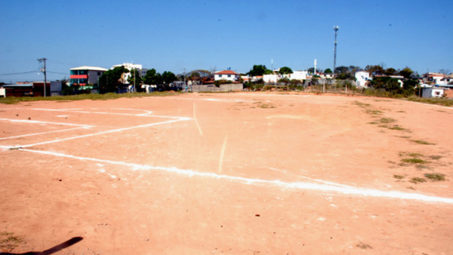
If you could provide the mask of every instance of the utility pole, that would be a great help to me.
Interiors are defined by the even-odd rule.
[[[44,58],[39,58],[38,61],[43,63],[43,68],[41,68],[41,72],[43,72],[44,76],[44,85],[43,88],[44,86],[43,94],[45,98],[46,96],[46,87],[47,83],[46,74],[47,73],[46,70],[46,60],[48,59]]]
[[[334,42],[334,55],[333,72],[335,76],[336,61],[337,43],[337,33],[339,29],[339,28],[338,24],[337,26],[334,26],[335,39]]]

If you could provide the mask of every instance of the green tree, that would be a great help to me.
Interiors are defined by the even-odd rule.
[[[289,74],[293,73],[292,69],[286,66],[282,67],[281,67],[279,71],[280,74]]]
[[[414,72],[408,67],[406,67],[400,71],[399,74],[406,78],[407,79],[409,79],[412,75]]]
[[[332,70],[329,68],[328,68],[324,70],[324,73],[328,74],[332,74]]]
[[[138,92],[142,92],[143,90],[140,85],[142,84],[142,79],[138,70],[137,69],[133,69],[129,72],[131,72],[131,74],[128,79],[129,84],[135,85],[135,90]]]
[[[393,75],[397,73],[396,69],[389,67],[391,68],[388,68],[383,72],[387,75]]]
[[[101,77],[99,79],[99,87],[100,93],[103,93],[116,92],[118,88],[122,84],[120,80],[123,73],[125,73],[129,72],[127,69],[122,66],[118,67],[116,67],[103,73]]]
[[[162,78],[160,74],[153,68],[153,69],[148,70],[145,75],[143,80],[145,84],[152,85],[157,85],[162,84]]]
[[[247,73],[251,76],[262,76],[264,74],[268,74],[272,73],[272,70],[267,69],[265,65],[254,65],[253,68]]]
[[[169,71],[164,71],[162,74],[162,79],[164,84],[169,84],[177,80],[177,78],[175,74]]]
[[[367,71],[372,75],[383,74],[384,74],[384,70],[382,66],[378,65],[367,65],[365,69]]]

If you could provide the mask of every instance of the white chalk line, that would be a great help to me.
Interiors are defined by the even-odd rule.
[[[228,136],[225,136],[221,149],[220,155],[219,157],[219,161],[218,172],[221,173],[222,173],[223,163],[224,156],[226,148]]]
[[[182,169],[174,167],[168,167],[144,165],[140,164],[109,160],[77,156],[62,153],[54,152],[19,148],[18,150],[28,152],[59,157],[75,159],[83,161],[89,161],[129,167],[132,170],[150,170],[171,173],[191,177],[213,178],[213,179],[230,181],[250,185],[265,185],[274,186],[287,189],[308,190],[328,192],[333,192],[348,195],[354,195],[368,197],[387,198],[409,200],[424,202],[449,204],[453,204],[453,198],[440,197],[414,193],[410,193],[398,191],[385,191],[365,188],[361,188],[345,185],[340,186],[336,185],[305,182],[286,182],[279,180],[270,180],[232,176],[222,174],[218,174],[210,172],[200,172],[189,169]],[[5,146],[0,146],[0,147],[5,148]]]
[[[139,111],[143,112],[141,113],[135,113],[137,114],[131,113],[112,112],[96,111],[92,111],[77,109],[61,109],[41,108],[30,108],[31,110],[40,111],[48,111],[59,112],[72,113],[93,114],[115,115],[124,116],[128,116],[149,117],[162,117],[158,115],[156,115],[152,116],[152,111],[140,109],[126,108],[113,108],[111,109],[122,110],[127,110],[132,111],[130,110]]]
[[[60,132],[65,132],[78,129],[82,129],[85,127],[73,127],[75,128],[62,129],[50,131],[40,132],[36,133],[32,133],[20,135],[5,137],[1,137],[0,140],[4,140],[11,139],[20,138],[24,137],[35,136],[47,134],[59,133]]]
[[[176,119],[165,121],[145,124],[128,127],[114,129],[97,132],[88,134],[58,139],[51,140],[32,144],[13,146],[16,148],[20,147],[21,148],[34,147],[32,146],[42,145],[61,142],[66,141],[83,138],[101,135],[119,132],[135,129],[142,128],[150,127],[160,125],[174,123],[176,122],[190,120],[190,118],[186,117],[174,117],[178,119]]]
[[[203,132],[197,118],[196,113],[196,106],[194,101],[193,103],[193,119],[199,132],[200,136],[203,136]]]
[[[16,119],[0,118],[0,121],[7,121],[17,123],[37,124],[47,124],[56,125],[69,126],[73,126],[85,128],[89,128],[93,127],[92,125],[82,124],[69,123],[61,122],[42,121],[36,120],[24,120]]]

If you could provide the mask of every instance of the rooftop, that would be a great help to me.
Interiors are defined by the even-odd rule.
[[[239,74],[231,70],[222,70],[224,71],[219,71],[214,74],[232,74],[234,75]]]
[[[107,71],[107,69],[101,67],[89,66],[79,66],[81,67],[76,67],[69,69],[72,70],[86,70],[101,71]]]

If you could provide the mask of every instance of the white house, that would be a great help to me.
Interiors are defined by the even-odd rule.
[[[290,74],[289,77],[290,80],[306,80],[308,75],[308,71],[292,71],[294,72]]]
[[[224,80],[231,81],[233,82],[238,80],[239,78],[239,74],[231,70],[222,70],[224,71],[219,71],[215,73],[214,78],[215,81]]]
[[[422,93],[422,97],[427,98],[439,98],[443,96],[444,94],[444,89],[442,88],[437,88],[433,87],[431,88],[423,88]]]
[[[370,75],[368,71],[357,71],[355,74],[355,76],[357,87],[359,87],[364,88],[369,86],[367,84],[371,79]]]
[[[280,78],[280,75],[278,74],[265,74],[264,73],[263,78],[264,83],[277,83]]]

